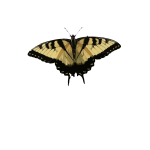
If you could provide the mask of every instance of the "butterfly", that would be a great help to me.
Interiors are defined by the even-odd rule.
[[[85,83],[84,77],[83,75],[90,71],[93,66],[94,66],[95,60],[96,59],[100,59],[106,56],[115,50],[119,49],[121,46],[119,43],[111,39],[106,38],[102,37],[96,37],[88,36],[75,39],[75,35],[70,35],[71,39],[58,39],[42,43],[35,47],[30,51],[28,53],[29,56],[37,58],[47,63],[55,63],[56,67],[60,72],[61,73],[68,77],[68,86],[72,74],[72,76],[74,76],[76,72],[78,77],[79,74],[82,78],[84,83]]]

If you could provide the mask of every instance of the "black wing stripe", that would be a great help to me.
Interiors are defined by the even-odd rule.
[[[82,39],[83,43],[83,45],[79,53],[76,58],[76,60],[77,60],[79,56],[82,51],[86,46],[89,42],[89,37],[86,37]],[[79,41],[79,43],[80,43],[80,42]]]
[[[96,38],[92,37],[93,44],[91,45],[96,45]]]
[[[70,57],[72,59],[73,61],[73,59],[67,51],[61,39],[57,41],[59,45],[63,48]]]
[[[45,45],[48,50],[49,48],[49,44],[48,41]]]

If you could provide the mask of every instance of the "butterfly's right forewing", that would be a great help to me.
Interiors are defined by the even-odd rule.
[[[106,56],[113,51],[121,47],[121,45],[117,42],[113,40],[105,38],[97,37],[85,37],[77,39],[77,43],[76,50],[77,51],[76,56],[76,63],[79,64],[83,64],[90,58],[98,59],[102,58]]]

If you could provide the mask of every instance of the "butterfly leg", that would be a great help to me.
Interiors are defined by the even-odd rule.
[[[79,75],[82,79],[83,81],[84,86],[85,84],[85,80],[84,76],[80,75]]]
[[[82,77],[83,81],[84,85],[85,83],[85,82],[83,74],[79,75]]]
[[[68,85],[69,87],[69,83],[71,76],[70,78],[70,74],[68,74]]]

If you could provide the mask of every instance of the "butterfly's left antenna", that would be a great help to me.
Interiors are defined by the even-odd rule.
[[[67,34],[70,34],[68,30],[67,31],[66,27],[63,28],[69,33]]]
[[[69,34],[71,36],[67,29],[65,27],[65,29]]]

